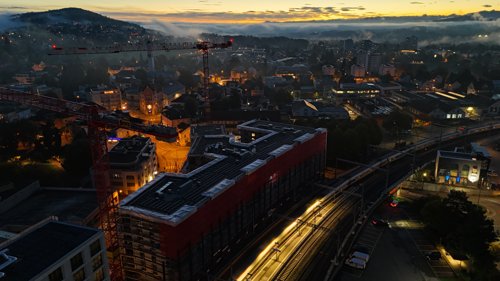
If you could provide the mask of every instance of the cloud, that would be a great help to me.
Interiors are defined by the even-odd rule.
[[[410,4],[417,5],[425,4],[426,3],[415,1],[414,2],[410,2]]]
[[[484,6],[483,4],[483,7],[490,8],[493,6],[489,4],[485,4]]]
[[[357,6],[359,7],[343,7],[342,6],[341,11],[348,11],[346,12],[355,11],[360,11],[365,10],[365,8],[361,6]]]
[[[301,7],[294,7],[287,10],[274,10],[256,11],[254,10],[242,12],[206,12],[201,9],[193,9],[168,13],[162,13],[144,12],[144,13],[120,11],[103,11],[102,13],[108,16],[134,21],[143,21],[144,18],[154,18],[160,21],[182,22],[229,23],[252,23],[267,22],[271,21],[275,22],[294,21],[321,20],[325,20],[346,17],[353,17],[354,15],[348,13],[352,11],[364,11],[365,7],[348,7],[338,8],[331,6],[315,6],[305,5]],[[216,4],[222,2],[211,2],[207,0],[199,0],[203,4],[207,4],[212,3]],[[361,16],[357,12],[355,16]]]
[[[193,25],[192,26],[180,25],[174,23],[168,22],[163,22],[156,20],[152,20],[149,22],[145,22],[141,23],[144,27],[156,30],[162,32],[167,35],[178,37],[185,37],[187,36],[196,37],[205,31],[200,27]]]

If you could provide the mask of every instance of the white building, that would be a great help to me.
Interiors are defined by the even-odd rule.
[[[90,89],[90,100],[93,102],[102,106],[108,110],[113,111],[122,109],[121,91],[119,89],[115,88],[102,87],[98,86],[100,87]]]
[[[0,244],[0,281],[19,281],[23,280],[38,281],[97,281],[110,280],[104,236],[101,230],[82,226],[59,222],[53,217],[29,228],[15,237]]]
[[[148,138],[135,136],[128,138],[122,139],[119,143],[110,150],[109,155],[111,179],[111,184],[115,189],[119,191],[120,195],[124,196],[135,191],[154,178],[157,172],[157,164],[156,145]]]

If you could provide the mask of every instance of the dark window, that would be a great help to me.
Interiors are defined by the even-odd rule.
[[[123,183],[121,182],[113,181],[111,182],[112,186],[119,187],[123,185]]]
[[[81,281],[85,280],[85,273],[84,268],[81,268],[81,269],[74,273],[73,275],[73,279],[76,281]]]
[[[50,272],[49,277],[48,275],[49,281],[62,281],[64,279],[63,276],[62,269],[59,267],[51,273]]]
[[[135,185],[135,183],[127,183],[127,187],[134,187]]]
[[[127,175],[126,178],[128,180],[134,180],[135,178],[135,177],[131,175]]]
[[[97,240],[93,242],[90,246],[91,257],[92,256],[93,256],[100,252],[101,251],[101,247],[100,240]]]
[[[78,268],[83,264],[83,258],[81,253],[79,253],[76,255],[70,260],[71,264],[72,271],[74,271]]]
[[[92,267],[93,271],[97,271],[95,270],[101,267],[103,263],[102,261],[102,257],[100,254],[96,256],[92,259]]]

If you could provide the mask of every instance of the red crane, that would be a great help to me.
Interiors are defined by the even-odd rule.
[[[106,129],[123,128],[155,136],[159,139],[167,141],[175,141],[177,136],[175,128],[160,126],[162,125],[147,125],[131,122],[128,118],[115,115],[111,113],[107,113],[105,109],[97,105],[80,103],[4,88],[0,88],[0,100],[11,101],[47,110],[65,114],[75,116],[79,119],[87,122],[93,167],[92,168],[92,174],[97,195],[97,199],[99,211],[99,220],[100,226],[104,232],[108,251],[113,253],[110,263],[111,279],[121,281],[123,277],[117,228],[117,209],[119,201],[114,189],[110,184],[109,175],[109,160],[107,152],[107,142]]]
[[[148,53],[148,57],[151,58],[153,51],[193,50],[198,50],[202,52],[203,66],[203,95],[205,98],[206,106],[208,106],[209,92],[208,94],[209,86],[209,67],[208,62],[209,54],[209,50],[214,49],[223,49],[231,47],[234,41],[231,37],[229,41],[221,43],[212,43],[207,41],[195,42],[169,43],[161,43],[149,41],[143,43],[121,44],[109,45],[111,46],[79,47],[64,48],[53,44],[52,46],[52,50],[48,55],[66,55],[89,54],[108,54],[128,52],[146,51]]]
[[[113,254],[110,262],[111,280],[116,281],[123,280],[117,224],[117,209],[119,201],[109,179],[109,158],[108,160],[106,130],[111,128],[122,128],[152,135],[160,140],[175,141],[177,134],[175,128],[158,125],[149,126],[132,122],[126,118],[107,113],[105,109],[97,105],[92,105],[68,101],[35,94],[12,90],[5,88],[0,88],[0,100],[12,101],[44,109],[74,116],[87,122],[92,158],[92,174],[97,194],[97,199],[99,210],[99,220],[100,226],[104,232],[108,251]],[[198,50],[202,52],[203,56],[204,87],[203,93],[207,102],[209,78],[208,57],[210,49],[228,48],[232,45],[233,39],[224,43],[197,42],[193,43],[154,43],[149,41],[145,44],[120,44],[104,47],[76,48],[65,48],[52,44],[50,55],[106,54],[126,52],[145,51],[149,54],[153,51],[161,50],[165,51],[176,50]]]

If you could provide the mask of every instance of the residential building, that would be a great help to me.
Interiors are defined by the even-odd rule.
[[[191,124],[191,121],[193,117],[185,108],[184,104],[179,104],[175,103],[166,107],[163,111],[161,115],[162,124],[166,126],[177,128],[180,124],[184,123],[185,124]]]
[[[146,115],[156,115],[160,114],[163,108],[166,104],[162,92],[156,91],[147,86],[139,95],[139,108],[142,113]]]
[[[381,75],[389,75],[392,77],[394,77],[396,74],[396,68],[394,65],[386,64],[381,64],[379,68],[378,74]]]
[[[406,37],[404,41],[401,44],[401,50],[417,51],[418,49],[418,38],[415,36],[408,36],[410,37]]]
[[[479,180],[485,175],[481,175],[482,164],[482,160],[477,158],[476,154],[453,151],[446,151],[438,150],[436,159],[435,170],[435,183],[471,187],[478,187],[481,181]]]
[[[110,111],[121,110],[122,108],[122,104],[121,93],[120,89],[116,88],[110,88],[106,86],[99,86],[90,89],[90,100],[95,103],[100,105]]]
[[[325,75],[331,76],[335,75],[335,67],[331,65],[323,65],[322,68],[322,74]]]
[[[364,66],[357,64],[355,64],[351,66],[351,75],[355,77],[365,77],[366,73],[366,68]]]
[[[486,114],[489,116],[500,116],[500,100],[498,100],[494,102],[489,106]]]
[[[108,152],[109,156],[111,180],[111,184],[120,194],[120,196],[125,196],[135,191],[154,178],[157,172],[157,164],[156,145],[152,142],[150,138],[135,136],[122,139]]]
[[[60,222],[53,219],[47,219],[33,226],[11,239],[0,244],[0,280],[5,281],[104,281],[110,280],[104,235],[101,230]]]
[[[162,280],[189,280],[206,279],[206,273],[216,268],[224,257],[228,257],[232,248],[241,247],[240,243],[264,230],[263,225],[271,210],[285,208],[293,201],[300,197],[300,192],[307,192],[315,179],[322,177],[325,163],[327,134],[325,129],[317,129],[265,121],[252,120],[239,125],[237,134],[209,133],[194,133],[188,160],[182,174],[162,174],[142,188],[121,201],[119,208],[120,223],[119,232],[123,247],[123,268],[127,280],[155,281]]]
[[[381,65],[382,63],[382,55],[379,53],[368,53],[366,58],[367,62],[365,66],[367,69],[367,71],[373,74],[374,73],[378,73]]]

